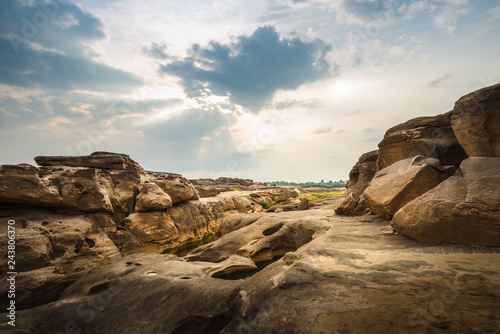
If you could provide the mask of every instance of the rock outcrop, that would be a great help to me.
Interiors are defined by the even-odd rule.
[[[347,196],[339,205],[335,210],[338,214],[347,215],[362,215],[368,212],[363,195],[364,190],[369,186],[377,170],[378,149],[364,154],[359,158],[358,162],[354,165],[349,174],[349,180],[346,186],[347,190]]]
[[[59,166],[80,167],[84,167],[101,169],[124,170],[128,170],[136,173],[140,173],[144,172],[143,168],[126,154],[113,153],[109,152],[95,152],[90,155],[82,156],[38,156],[34,158],[35,162],[40,166]]]
[[[0,166],[0,213],[5,221],[12,220],[16,222],[17,271],[23,272],[23,282],[30,286],[46,286],[50,293],[38,295],[40,300],[34,304],[57,299],[62,289],[52,288],[55,283],[65,281],[59,276],[96,269],[109,265],[126,255],[139,252],[168,253],[180,252],[209,240],[224,217],[234,213],[258,212],[263,210],[259,202],[263,200],[272,203],[279,201],[285,203],[294,194],[287,189],[275,189],[263,192],[231,192],[208,198],[199,199],[198,192],[187,179],[178,174],[145,171],[126,154],[96,153],[89,156],[77,157],[37,157],[37,161],[46,166],[36,167],[25,164]],[[0,235],[0,276],[8,272],[6,259],[8,243],[7,235]],[[44,279],[39,278],[37,273],[43,273]],[[80,162],[86,167],[74,166]],[[35,298],[26,298],[32,302]]]
[[[448,245],[425,245],[394,233],[387,222],[375,216],[347,217],[332,215],[331,209],[229,216],[224,220],[226,232],[215,242],[200,249],[183,259],[167,254],[135,254],[122,259],[107,267],[87,274],[64,290],[54,302],[17,312],[16,331],[34,333],[80,332],[85,333],[257,333],[365,333],[368,327],[370,333],[386,333],[388,329],[396,333],[435,332],[466,333],[470,332],[493,333],[500,331],[500,319],[497,311],[500,287],[498,249]],[[0,318],[0,331],[8,330],[7,317],[3,313]]]
[[[411,202],[396,213],[392,221],[393,228],[399,233],[423,242],[448,243],[459,243],[488,246],[495,246],[500,247],[500,158],[490,158],[479,157],[466,159],[461,165],[457,173],[433,189]]]
[[[452,124],[453,130],[460,143],[469,157],[500,157],[500,84],[485,88],[469,94],[461,98],[457,101],[453,110]]]
[[[401,160],[382,170],[376,173],[369,186],[363,193],[366,203],[371,212],[387,219],[391,219],[394,214],[402,207],[414,199],[436,186],[451,175],[450,171],[443,167],[439,160],[420,156]]]
[[[377,165],[379,171],[389,166],[398,161],[419,155],[439,159],[444,166],[449,165],[454,165],[457,167],[467,156],[456,137],[451,125],[452,115],[452,111],[437,116],[429,117],[421,117],[413,119],[387,130],[383,140],[379,144],[379,154]]]

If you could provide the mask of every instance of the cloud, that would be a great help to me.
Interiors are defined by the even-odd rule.
[[[170,57],[167,52],[168,47],[164,44],[152,43],[151,47],[149,48],[144,47],[143,50],[147,55],[153,58],[160,59],[166,59],[170,58]]]
[[[444,81],[448,79],[453,75],[450,74],[448,74],[432,81],[425,85],[425,87],[429,88],[433,88],[437,86]]]
[[[25,87],[32,87],[41,86],[45,89],[72,90],[78,89],[93,91],[123,93],[142,83],[139,79],[129,73],[98,62],[92,58],[97,55],[87,44],[98,41],[105,37],[102,22],[91,14],[84,11],[77,5],[70,3],[63,3],[54,0],[34,2],[38,5],[17,1],[1,1],[0,8],[0,82],[7,85]]]
[[[313,82],[329,76],[331,67],[324,57],[332,47],[318,39],[309,42],[303,41],[299,38],[287,39],[281,39],[275,28],[270,26],[265,26],[257,29],[249,36],[240,36],[235,43],[224,45],[215,41],[210,42],[208,46],[193,45],[189,51],[190,57],[174,61],[166,65],[161,65],[161,72],[179,77],[186,93],[189,97],[202,96],[204,89],[209,89],[214,95],[225,96],[229,95],[231,102],[240,105],[256,113],[270,101],[277,90],[293,90],[308,82]]]
[[[322,127],[317,129],[313,131],[313,134],[321,134],[330,133],[332,131],[333,127],[331,126],[324,126],[326,127]]]

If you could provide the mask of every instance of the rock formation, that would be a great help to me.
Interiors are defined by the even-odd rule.
[[[209,239],[222,219],[231,214],[263,211],[259,201],[265,200],[271,203],[281,202],[286,203],[293,193],[287,189],[275,189],[267,191],[226,193],[214,197],[198,199],[198,193],[192,184],[179,174],[150,172],[143,169],[127,155],[102,152],[98,152],[88,156],[76,157],[37,157],[36,161],[45,166],[37,167],[25,164],[0,166],[0,213],[5,221],[12,219],[16,222],[17,268],[22,274],[23,285],[46,288],[45,292],[31,290],[33,295],[23,297],[27,304],[37,304],[56,299],[63,289],[55,285],[68,286],[73,280],[73,273],[94,270],[109,265],[126,255],[139,252],[170,253],[183,251]],[[0,237],[0,249],[1,253],[0,274],[4,275],[7,271],[7,235],[3,233]]]
[[[369,186],[363,193],[367,206],[371,212],[387,219],[391,219],[394,214],[402,207],[414,199],[436,186],[452,174],[443,167],[438,159],[417,156],[415,157],[401,160],[382,170],[376,173]]]
[[[358,162],[354,165],[349,174],[349,181],[346,186],[347,190],[347,195],[343,202],[339,204],[335,211],[339,214],[346,215],[361,215],[367,213],[368,210],[366,206],[364,198],[362,195],[365,189],[369,186],[372,179],[377,171],[378,149],[364,154],[359,158]]]
[[[399,233],[423,242],[448,243],[458,243],[500,247],[500,158],[477,157],[467,159],[461,164],[460,169],[455,175],[410,203],[397,212],[392,221],[392,226]]]
[[[494,246],[500,245],[500,237],[498,233],[500,203],[496,200],[500,192],[497,179],[499,172],[496,168],[494,157],[500,157],[500,84],[476,91],[461,98],[457,101],[452,112],[432,117],[417,118],[389,129],[379,147],[378,170],[361,197],[352,192],[335,211],[339,214],[349,214],[362,211],[363,205],[367,206],[371,212],[387,219],[394,217],[392,224],[396,232],[419,240],[429,242],[442,242]],[[350,176],[353,183],[357,181],[357,176],[355,172]],[[459,165],[461,166],[454,176],[448,179]],[[483,157],[478,160],[472,157]],[[358,163],[352,170],[356,170]]]
[[[485,88],[469,94],[459,99],[456,103],[453,111],[452,124],[453,130],[462,146],[469,157],[500,157],[500,84],[492,86]]]
[[[419,117],[398,125],[387,130],[383,140],[378,144],[379,148],[379,154],[377,165],[379,171],[389,166],[398,161],[419,155],[439,159],[444,166],[449,165],[454,165],[457,167],[467,156],[456,137],[451,125],[452,111],[441,115],[430,117]]]
[[[447,245],[425,245],[425,252],[420,243],[393,233],[387,221],[374,216],[348,217],[332,215],[331,207],[315,210],[274,213],[237,214],[227,217],[220,226],[225,231],[218,240],[197,250],[184,259],[167,254],[132,254],[103,269],[84,274],[62,292],[59,298],[47,304],[19,311],[16,331],[30,333],[148,333],[364,333],[368,328],[371,333],[395,332],[464,333],[471,332],[494,333],[499,331],[498,299],[500,291],[498,249]],[[0,331],[7,330],[7,318],[3,314],[0,321]]]

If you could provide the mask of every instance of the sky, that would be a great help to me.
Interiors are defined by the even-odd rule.
[[[254,0],[171,1],[93,0],[1,0],[0,8],[0,164],[34,163],[33,157],[40,155],[84,155],[99,151],[126,153],[148,170],[180,173],[189,178],[215,178],[222,176],[249,178],[259,181],[295,181],[346,180],[350,169],[361,154],[376,149],[388,128],[415,117],[436,115],[449,111],[460,97],[475,90],[500,82],[500,2],[487,0]]]

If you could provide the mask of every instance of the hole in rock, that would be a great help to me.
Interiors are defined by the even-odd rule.
[[[84,241],[82,240],[78,240],[75,245],[75,253],[78,253],[81,249],[83,245]]]
[[[42,226],[46,226],[50,223],[47,221],[43,221],[42,224]]]
[[[212,317],[204,317],[198,316],[190,319],[172,331],[171,334],[216,334],[223,330],[229,323],[232,319],[232,314],[229,312],[223,312],[223,313],[216,315]]]
[[[260,270],[258,269],[247,268],[247,269],[232,272],[228,273],[222,272],[213,274],[211,277],[213,278],[217,278],[227,280],[237,280],[247,278],[252,276]]]
[[[122,231],[126,231],[126,229],[120,226],[116,226],[116,229]]]
[[[126,265],[130,265],[134,263],[132,262],[126,262]]]
[[[90,248],[96,247],[95,246],[96,244],[94,240],[89,238],[86,238],[84,239],[86,243],[87,243]]]
[[[145,272],[144,275],[149,276],[157,276],[158,274],[158,272],[154,271],[147,271],[149,272]]]
[[[264,236],[268,236],[273,234],[277,232],[282,228],[284,224],[282,223],[275,225],[267,229],[262,232]]]
[[[264,268],[273,263],[281,259],[284,255],[285,254],[279,254],[281,255],[276,255],[271,258],[272,259],[260,261],[256,261],[255,264],[259,269],[260,270],[264,269]]]
[[[97,294],[110,288],[110,282],[104,282],[106,283],[99,284],[94,286],[89,290],[88,295]]]
[[[143,264],[139,263],[135,263],[136,266],[141,266]]]
[[[191,279],[193,277],[189,277],[185,276],[184,277],[180,277],[180,279],[187,280],[187,279]]]

